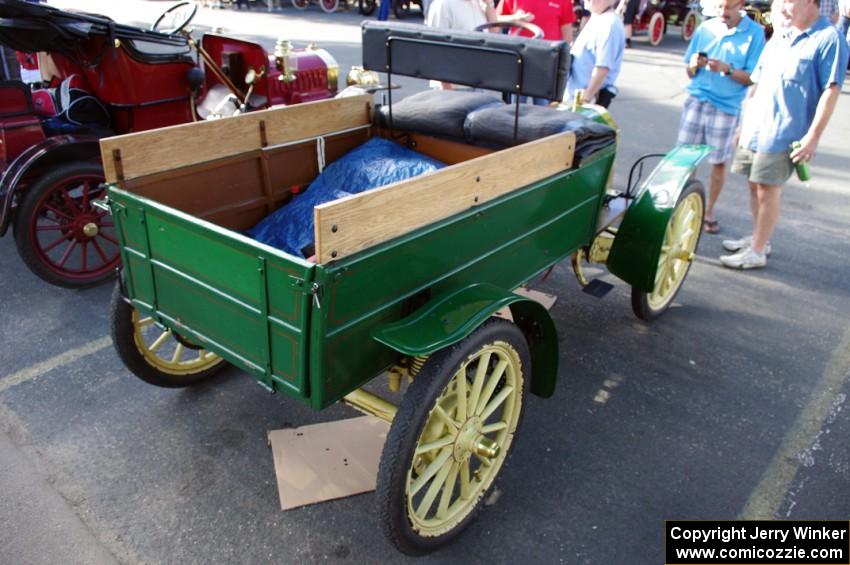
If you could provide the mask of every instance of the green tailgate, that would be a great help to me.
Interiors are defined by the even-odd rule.
[[[125,287],[134,307],[253,375],[270,389],[283,391],[301,399],[308,398],[307,355],[313,265],[236,233],[110,185],[109,200],[121,244]]]

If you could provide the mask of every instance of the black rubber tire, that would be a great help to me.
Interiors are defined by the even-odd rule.
[[[653,320],[664,314],[675,299],[684,284],[690,269],[689,264],[683,276],[682,282],[665,305],[661,308],[655,309],[649,304],[648,297],[649,293],[644,292],[633,287],[631,289],[631,303],[634,314],[640,319],[648,322]],[[700,218],[699,226],[700,226],[695,247],[698,248],[699,242],[702,235],[702,228],[704,216],[705,204],[705,191],[703,185],[699,180],[691,179],[687,183],[684,189],[677,200],[677,207],[689,195],[693,193],[698,193],[703,201],[703,217]]]
[[[434,537],[423,537],[412,529],[406,510],[405,487],[407,473],[412,463],[416,444],[433,406],[451,380],[458,367],[467,357],[487,344],[499,340],[510,343],[517,352],[522,366],[523,402],[529,392],[531,371],[530,353],[524,336],[519,328],[508,321],[491,318],[466,338],[430,356],[404,396],[395,416],[383,449],[377,479],[377,499],[379,520],[386,536],[397,549],[407,555],[422,555],[434,551],[456,539],[476,518],[484,501],[498,482],[498,476],[478,501],[476,506],[460,523],[447,533]],[[522,401],[515,436],[521,427],[524,409]],[[509,451],[503,465],[510,459]]]
[[[134,338],[134,328],[132,320],[133,308],[126,300],[122,293],[120,284],[116,284],[111,298],[110,317],[110,329],[114,347],[119,357],[128,369],[136,376],[147,383],[156,386],[166,388],[184,388],[198,384],[210,378],[228,366],[227,362],[223,360],[209,368],[191,375],[174,375],[158,370],[146,361],[136,345]]]
[[[57,166],[35,180],[25,191],[15,214],[14,235],[17,249],[26,266],[38,277],[51,284],[67,288],[88,288],[114,278],[116,270],[112,268],[100,275],[84,278],[64,277],[49,269],[43,262],[34,248],[35,244],[30,238],[30,228],[33,222],[32,218],[37,211],[35,209],[45,192],[51,189],[64,178],[68,178],[82,174],[103,177],[103,169],[100,162],[75,161]]]
[[[366,16],[371,16],[375,11],[377,7],[377,0],[358,0],[358,11],[361,15]]]
[[[397,19],[400,20],[407,18],[410,14],[411,10],[411,6],[412,0],[392,0],[392,6],[393,12]]]

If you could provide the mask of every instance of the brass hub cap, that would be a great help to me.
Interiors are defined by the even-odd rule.
[[[521,361],[517,352],[508,342],[496,341],[484,346],[464,361],[432,408],[416,446],[414,457],[408,470],[405,490],[409,520],[414,530],[424,537],[438,536],[451,530],[472,512],[491,485],[505,459],[518,423],[523,390]]]
[[[90,238],[94,238],[99,232],[99,228],[97,224],[93,222],[89,222],[84,225],[82,229],[84,235]]]

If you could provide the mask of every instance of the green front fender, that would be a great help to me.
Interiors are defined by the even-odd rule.
[[[489,284],[475,284],[433,297],[428,303],[408,317],[372,330],[372,337],[377,341],[405,355],[412,356],[430,355],[465,338],[499,309],[508,306],[516,324],[523,332],[529,345],[532,361],[532,373],[531,392],[542,397],[550,397],[554,392],[558,366],[558,347],[557,334],[554,323],[545,307],[535,301]]]
[[[667,225],[682,192],[697,166],[714,148],[703,145],[683,145],[675,148],[665,156],[652,172],[640,189],[635,201],[629,208],[619,227],[607,260],[608,270],[640,291],[653,292],[656,272]]]

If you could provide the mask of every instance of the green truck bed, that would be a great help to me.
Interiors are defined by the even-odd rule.
[[[569,168],[566,159],[555,174],[546,174],[546,163],[539,163],[546,178],[501,190],[436,221],[405,231],[403,226],[380,241],[329,260],[322,257],[337,251],[334,241],[320,242],[319,263],[312,263],[257,242],[238,232],[252,224],[238,219],[211,221],[221,217],[221,202],[204,204],[203,193],[225,195],[241,211],[247,198],[226,171],[243,166],[245,160],[261,163],[317,151],[314,136],[300,139],[296,139],[223,156],[197,155],[177,172],[159,170],[146,158],[131,167],[133,146],[150,147],[151,139],[117,138],[103,146],[104,157],[119,158],[106,168],[112,179],[108,196],[122,247],[124,287],[133,307],[194,343],[212,351],[248,373],[270,389],[287,393],[319,409],[331,404],[396,363],[402,354],[373,338],[378,330],[409,315],[424,303],[459,288],[485,283],[509,292],[592,240],[615,153],[613,144],[583,160],[580,167]],[[462,180],[479,162],[487,165],[476,177],[521,178],[510,158],[527,159],[518,147],[461,161],[436,173]],[[389,204],[398,193],[398,207],[410,205],[406,185],[437,180],[424,177],[380,189]],[[272,184],[285,187],[309,181],[310,170],[295,178],[284,171]],[[158,131],[157,144],[177,143],[186,130],[210,124],[193,124],[174,129],[172,141]],[[329,148],[332,140],[345,138],[349,146],[361,141],[328,130],[322,134]],[[439,208],[444,182],[438,182],[430,206]],[[260,202],[252,223],[272,206]],[[201,195],[196,198],[175,198],[174,190]],[[337,101],[315,104],[316,113],[333,106]],[[310,104],[270,112],[303,111]],[[264,130],[276,116],[267,114]],[[183,210],[164,202],[176,200]],[[501,170],[494,170],[494,159],[501,162]],[[259,119],[254,114],[234,119]],[[326,223],[317,222],[317,235]],[[359,135],[377,134],[372,128]],[[429,206],[427,198],[416,205]],[[171,192],[159,190],[165,183]]]

